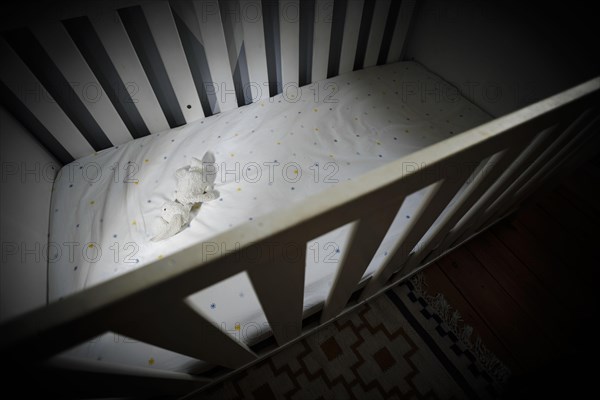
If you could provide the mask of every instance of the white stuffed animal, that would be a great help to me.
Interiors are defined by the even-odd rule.
[[[181,168],[176,171],[177,183],[176,201],[181,203],[190,205],[202,202],[206,202],[218,198],[218,193],[214,189],[214,184],[216,176],[215,156],[210,152],[206,152],[201,160],[194,157],[190,166]]]
[[[180,231],[184,225],[188,223],[190,214],[191,205],[185,205],[177,202],[167,201],[161,206],[161,216],[156,218],[153,224],[153,231],[155,235],[152,239],[154,241],[164,240],[174,235]]]

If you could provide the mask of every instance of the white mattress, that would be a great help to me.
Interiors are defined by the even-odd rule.
[[[402,62],[348,73],[305,87],[297,94],[293,91],[174,129],[142,138],[83,158],[62,168],[53,189],[50,237],[49,296],[52,301],[149,263],[197,242],[209,243],[212,236],[284,206],[299,204],[307,197],[419,149],[489,120],[490,116],[458,95],[452,87],[414,62]],[[172,238],[159,242],[150,241],[152,220],[159,215],[160,205],[167,200],[172,200],[176,182],[175,170],[189,164],[192,156],[200,158],[208,149],[214,153],[220,170],[215,184],[221,198],[202,205],[188,227]],[[269,327],[246,273],[242,273],[190,297],[196,307],[209,319],[246,343]],[[189,372],[198,362],[193,359],[109,333],[64,353],[70,357],[90,357],[98,360]],[[348,228],[342,227],[308,243],[304,309],[324,301],[330,288],[341,257],[347,249]],[[365,275],[371,275],[382,262],[419,205],[425,190],[407,198]]]

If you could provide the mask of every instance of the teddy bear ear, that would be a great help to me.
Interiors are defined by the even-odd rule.
[[[202,162],[204,164],[214,164],[215,162],[215,158],[214,154],[210,151],[208,151],[203,155]]]
[[[210,185],[212,185],[215,183],[216,177],[217,172],[215,164],[215,157],[213,153],[208,150],[204,155],[202,160],[203,164],[204,181]]]

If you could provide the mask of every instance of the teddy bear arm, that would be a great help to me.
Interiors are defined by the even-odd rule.
[[[176,170],[175,174],[177,178],[183,178],[186,174],[188,172],[186,167],[183,167]]]
[[[157,241],[166,239],[178,233],[181,229],[183,225],[183,219],[181,215],[177,214],[172,218],[171,222],[167,222],[164,218],[160,217],[156,221],[154,226],[155,232],[155,237],[151,240]]]

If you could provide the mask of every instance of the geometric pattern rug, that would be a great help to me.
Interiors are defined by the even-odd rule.
[[[417,275],[411,279],[392,288],[288,347],[259,362],[191,395],[185,399],[348,399],[429,398],[433,399],[498,398],[510,372],[478,339],[471,340],[472,329],[462,323],[459,313],[447,304],[442,295],[432,296],[426,293],[422,275]]]

